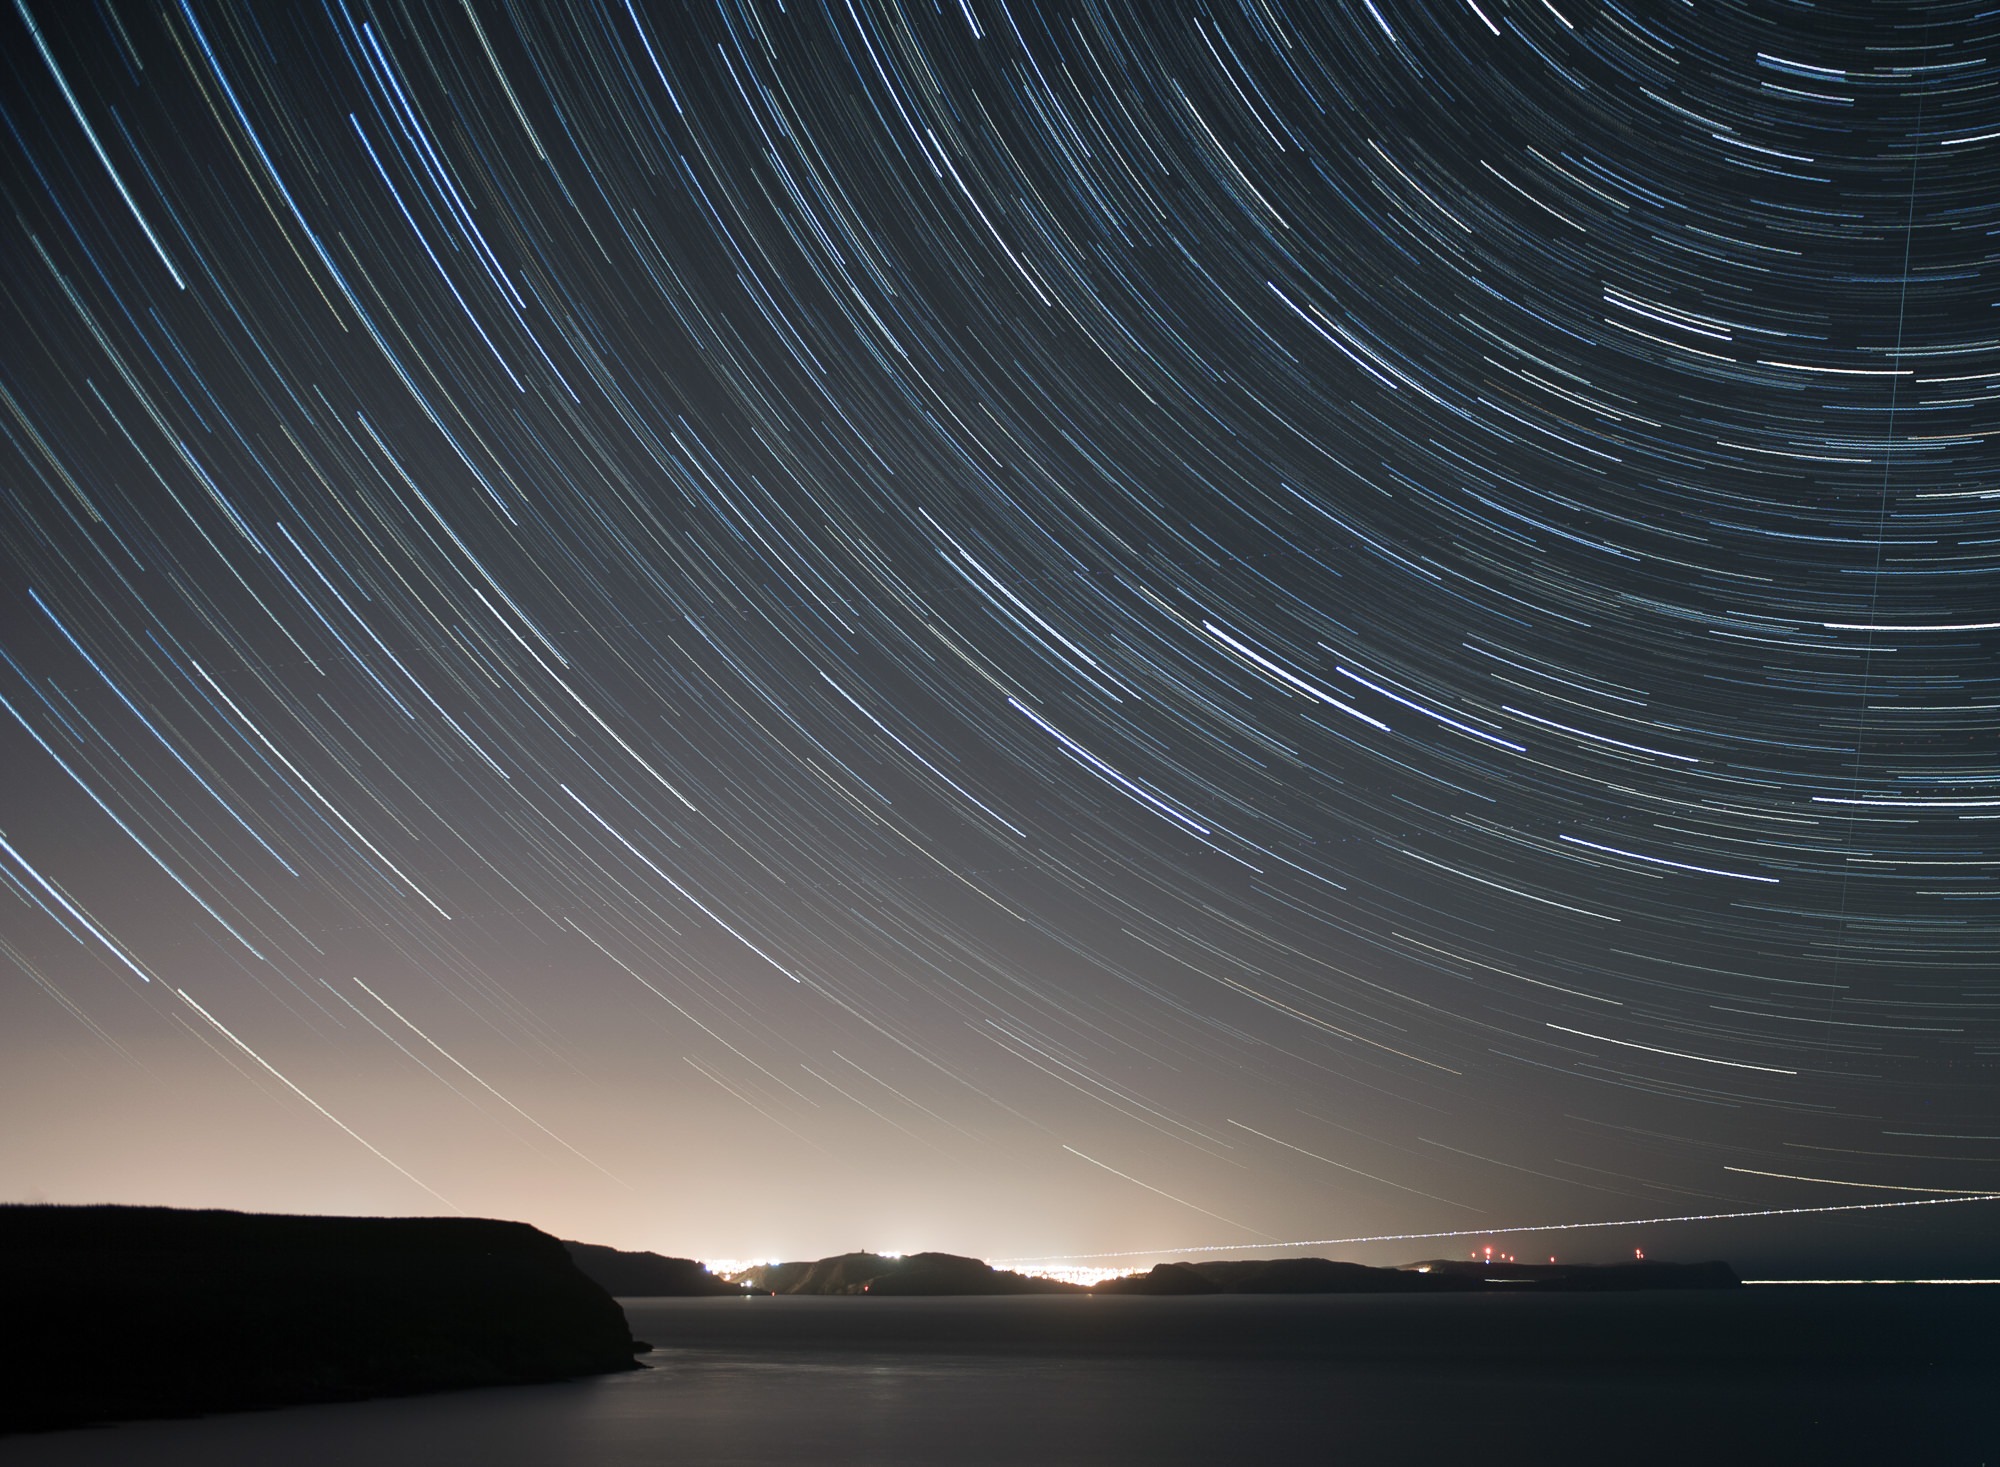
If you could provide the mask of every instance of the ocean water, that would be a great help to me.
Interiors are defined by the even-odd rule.
[[[0,1463],[72,1467],[453,1467],[760,1467],[778,1463],[843,1467],[1063,1467],[1067,1464],[1448,1463],[1988,1463],[2000,1467],[2000,1287],[1749,1288],[1731,1293],[1434,1297],[622,1300],[637,1335],[658,1345],[641,1372],[570,1383],[85,1429],[0,1440]],[[143,1370],[150,1352],[172,1349],[170,1321],[126,1320],[107,1330],[106,1370]]]

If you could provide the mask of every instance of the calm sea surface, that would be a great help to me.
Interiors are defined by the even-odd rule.
[[[89,1429],[0,1440],[0,1464],[235,1467],[705,1467],[822,1464],[832,1467],[1247,1463],[1845,1463],[2000,1464],[2000,1287],[1764,1288],[1688,1295],[1125,1299],[625,1299],[635,1334],[658,1345],[644,1372],[563,1384]],[[109,1321],[104,1369],[143,1371],[150,1353],[172,1349],[171,1320]]]

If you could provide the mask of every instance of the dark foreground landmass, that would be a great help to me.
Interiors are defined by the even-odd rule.
[[[12,1364],[0,1384],[0,1431],[36,1430],[81,1423],[553,1380],[632,1368],[636,1347],[619,1305],[573,1265],[561,1242],[525,1224],[481,1219],[393,1219],[278,1216],[141,1207],[0,1206],[0,1323]]]

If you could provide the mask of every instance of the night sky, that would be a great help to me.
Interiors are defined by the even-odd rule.
[[[1197,0],[1185,6],[1013,0],[222,4],[12,0],[0,15],[0,486],[0,873],[0,1197],[314,1211],[507,1215],[591,1241],[728,1258],[931,1247],[1000,1258],[1277,1246],[1386,1263],[1498,1244],[1574,1257],[1726,1255],[1768,1268],[1978,1269],[2000,1170],[2000,19],[1980,4]],[[1762,1211],[1761,1219],[1528,1235],[1508,1227]]]

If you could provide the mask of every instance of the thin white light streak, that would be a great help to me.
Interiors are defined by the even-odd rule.
[[[451,916],[409,876],[361,833],[347,818],[277,747],[228,695],[219,684],[200,664],[189,662],[191,666],[239,720],[298,781],[355,839],[447,922]]]
[[[1471,1205],[1422,1191],[1372,1174],[1312,1152],[1229,1118],[1227,1123],[1273,1143],[1343,1171],[1416,1195],[1443,1202],[1449,1205],[1479,1210]]]
[[[1947,1195],[1961,1195],[1963,1190],[1847,1181],[1732,1166],[1725,1166],[1723,1170],[1734,1173],[1780,1179],[1864,1189]]]
[[[1813,796],[1812,803],[1877,808],[1912,809],[1936,809],[2000,807],[2000,799],[1932,799],[1898,800],[1856,797]]]
[[[122,964],[145,982],[152,983],[152,978],[135,964],[117,943],[11,846],[4,838],[0,836],[0,850],[4,850],[38,885],[90,931]]]
[[[1333,1237],[1272,1244],[1287,1249],[1296,1248],[1433,1240],[1467,1237],[1495,1237],[1522,1234],[1751,1219],[1787,1216],[1834,1214],[2000,1200],[2000,1193],[1973,1193],[1969,1195],[1869,1203],[1825,1205],[1589,1222]],[[1102,1251],[989,1260],[996,1264],[1059,1262],[1078,1259],[1242,1252],[1256,1244],[1230,1244]]]
[[[1576,1030],[1549,1022],[1545,1027],[1597,1041],[1658,1054],[1728,1067],[1792,1076],[1799,1074],[1794,1070],[1730,1061],[1626,1041]]]
[[[355,984],[447,1060],[527,1121],[580,1159],[628,1189],[630,1185],[551,1130],[470,1069],[357,976],[353,978]]]
[[[267,961],[264,955],[202,896],[121,817],[43,737],[5,696],[0,696],[0,708],[5,708],[29,736],[71,779],[82,792],[110,819],[178,886],[259,961]]]
[[[1525,746],[1469,725],[1402,695],[1341,664],[1335,668],[1337,673],[1363,685],[1383,696],[1465,734],[1517,753],[1527,753]]]
[[[643,853],[628,839],[585,802],[567,784],[558,787],[627,850],[681,895],[751,951],[796,984],[804,981],[738,930]]]
[[[371,1153],[405,1178],[456,1212],[460,1210],[455,1204],[396,1162],[340,1119],[272,1065],[183,990],[176,988],[174,992],[220,1033],[315,1110]]]
[[[1820,624],[1824,629],[1890,633],[1911,632],[1948,632],[2000,630],[2000,622],[1919,624],[1881,624],[1824,622]]]
[[[1354,717],[1384,732],[1393,732],[1390,726],[1335,697],[1324,689],[1290,672],[1209,621],[1203,621],[1203,628],[1208,634],[1286,685],[1321,703]]]
[[[1769,359],[1760,359],[1758,364],[1791,370],[1826,375],[1865,377],[1897,377],[1914,375],[1914,369],[1876,369],[1842,368],[1809,365]]]
[[[186,283],[116,169],[44,39],[24,0],[15,0],[15,7],[31,36],[37,50],[96,155],[159,258],[179,289],[186,290]]]
[[[1593,742],[1604,744],[1655,757],[1693,764],[1701,763],[1698,758],[1656,749],[1617,739],[1557,722],[1509,705],[1503,705],[1502,711],[1531,722]]]
[[[1010,696],[1007,703],[1048,733],[1089,767],[1112,780],[1161,814],[1201,835],[1212,834],[1209,827],[1201,824],[1143,787],[1091,752],[1017,699]]]
[[[1062,1149],[1122,1179],[1185,1207],[1252,1233],[1260,1233],[1259,1229],[1201,1207],[1180,1197],[1144,1182],[1083,1153],[1075,1148],[1064,1143]],[[1271,1246],[1286,1246],[1274,1242]]]
[[[1558,838],[1563,842],[1643,862],[1689,871],[1769,884],[1779,884],[1778,878],[1731,871],[1657,857],[1597,843],[1562,833]]]
[[[1602,921],[1621,923],[1623,919],[1577,907],[1534,894],[1454,867],[1404,848],[1399,848],[1403,854],[1410,858],[1468,880],[1516,895],[1531,901]]]

